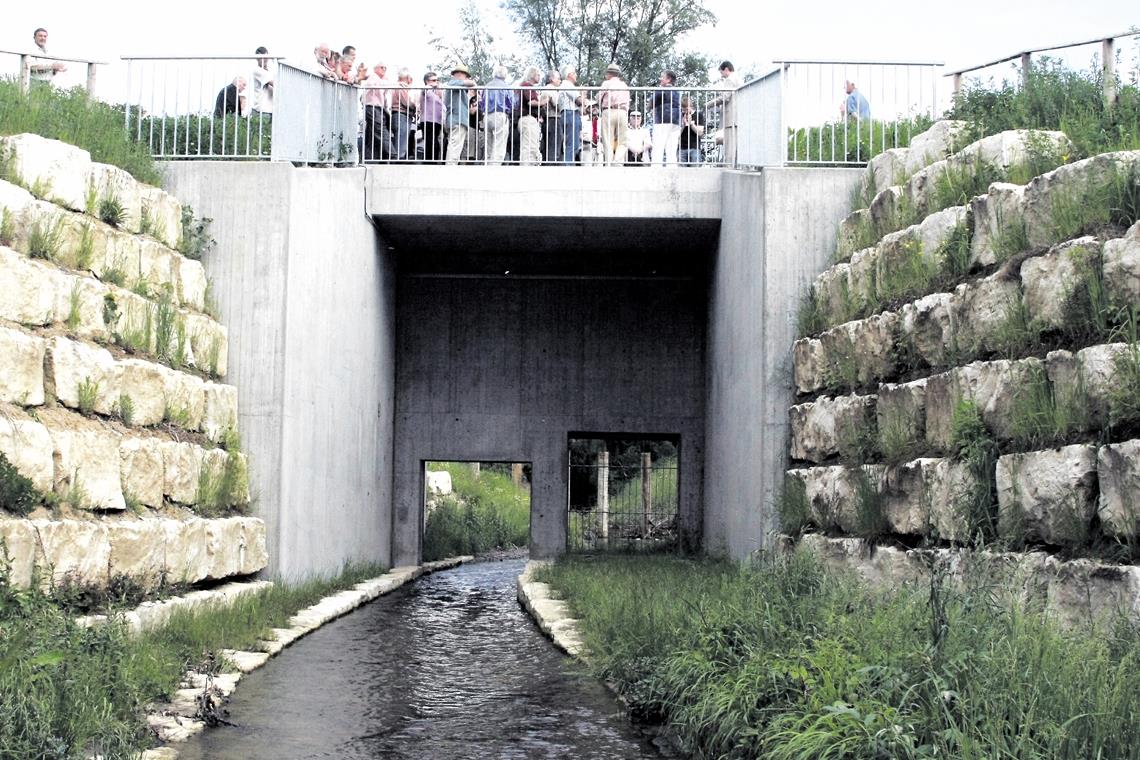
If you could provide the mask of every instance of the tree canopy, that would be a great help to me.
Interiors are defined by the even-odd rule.
[[[614,61],[622,68],[630,85],[651,85],[656,83],[661,70],[671,66],[690,84],[703,83],[709,62],[704,56],[679,53],[676,48],[678,39],[685,33],[716,21],[715,16],[698,0],[504,0],[503,5],[515,22],[520,36],[535,46],[547,68],[569,65],[575,66],[583,82],[600,83],[605,67]]]

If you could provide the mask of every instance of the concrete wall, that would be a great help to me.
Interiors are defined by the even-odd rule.
[[[792,403],[792,344],[796,337],[796,315],[802,293],[827,264],[834,249],[839,220],[849,212],[850,198],[862,172],[857,169],[766,169],[758,173],[725,172],[723,177],[721,233],[709,284],[704,521],[705,550],[740,558],[763,546],[768,532],[777,527],[776,505],[787,463],[788,435],[787,410]]]
[[[548,557],[565,550],[568,444],[570,431],[680,434],[682,528],[691,540],[699,530],[704,430],[704,282],[699,279],[620,278],[616,279],[401,276],[398,292],[398,323],[394,549],[398,563],[412,562],[419,558],[424,460],[531,461],[533,468],[531,549],[534,556]]]
[[[298,169],[286,164],[209,162],[179,162],[166,166],[167,189],[213,222],[210,232],[221,244],[204,260],[230,340],[229,381],[239,387],[239,422],[250,459],[256,511],[267,523],[271,572],[289,577],[336,570],[348,559],[390,562],[392,417],[394,405],[394,268],[363,207],[364,170]]]

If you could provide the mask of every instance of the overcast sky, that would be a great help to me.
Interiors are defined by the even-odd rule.
[[[1140,23],[1140,5],[1134,0],[967,0],[939,4],[836,0],[745,2],[741,0],[705,0],[719,23],[688,35],[679,47],[734,60],[739,71],[768,69],[773,59],[804,58],[944,61],[950,68],[977,64],[1024,49],[1120,33]],[[117,62],[122,55],[201,55],[251,52],[258,44],[307,66],[315,42],[326,41],[338,48],[351,42],[367,64],[382,58],[392,67],[406,64],[416,76],[438,57],[427,43],[434,34],[454,38],[459,34],[455,18],[460,2],[289,4],[200,0],[188,3],[59,1],[49,3],[6,2],[0,37],[0,50],[30,49],[33,29],[41,25],[50,31],[48,48],[52,53]],[[511,24],[495,0],[478,0],[490,29],[513,51],[521,48],[512,37]],[[100,93],[109,98],[121,87],[122,64],[100,73]],[[1136,41],[1126,41],[1124,66],[1136,70]],[[1072,61],[1086,64],[1096,48],[1087,46],[1069,54]],[[0,74],[15,74],[16,58],[0,55]],[[79,70],[68,71],[69,81],[82,82]]]

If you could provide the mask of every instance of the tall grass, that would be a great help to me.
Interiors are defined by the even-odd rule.
[[[890,121],[871,120],[863,121],[852,119],[834,123],[830,122],[816,127],[789,129],[788,161],[837,162],[864,162],[887,149],[909,146],[911,138],[927,130],[932,122],[928,117],[918,116],[913,118]]]
[[[90,98],[82,88],[63,90],[47,87],[34,88],[26,95],[20,93],[17,81],[0,77],[0,135],[32,133],[69,143],[89,151],[94,161],[115,165],[127,171],[139,181],[153,185],[161,185],[162,177],[145,144],[129,139],[124,128],[124,115],[121,106],[112,106]]]
[[[452,462],[429,464],[429,470],[451,473],[453,493],[449,496],[437,497],[427,516],[423,541],[423,555],[425,562],[465,554],[478,554],[493,550],[525,546],[529,543],[530,519],[530,493],[528,485],[516,486],[509,475],[484,466],[477,476],[467,463]]]
[[[1119,619],[1068,632],[1037,611],[996,601],[984,588],[961,594],[950,591],[937,570],[929,587],[874,591],[825,570],[813,556],[798,553],[749,567],[660,556],[565,558],[540,575],[568,600],[583,629],[593,668],[625,694],[635,718],[668,723],[687,752],[696,758],[1140,758],[1140,631]]]
[[[283,627],[290,616],[330,593],[383,573],[384,567],[362,564],[347,566],[339,576],[315,578],[295,585],[280,585],[243,597],[232,605],[216,604],[175,612],[165,626],[133,638],[119,619],[91,628],[82,628],[42,593],[12,588],[5,572],[0,572],[0,759],[47,758],[75,758],[98,755],[104,758],[133,758],[153,741],[142,717],[146,703],[169,696],[189,667],[216,668],[221,661],[220,648],[251,648],[274,627]]]

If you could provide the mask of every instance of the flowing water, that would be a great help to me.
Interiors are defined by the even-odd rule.
[[[305,758],[383,758],[437,760],[472,758],[634,758],[659,757],[652,744],[627,722],[621,707],[603,687],[551,646],[516,602],[515,582],[526,560],[475,563],[433,574],[373,602],[309,635],[242,680],[229,708],[234,727],[212,728],[179,749],[181,759],[242,760]]]

